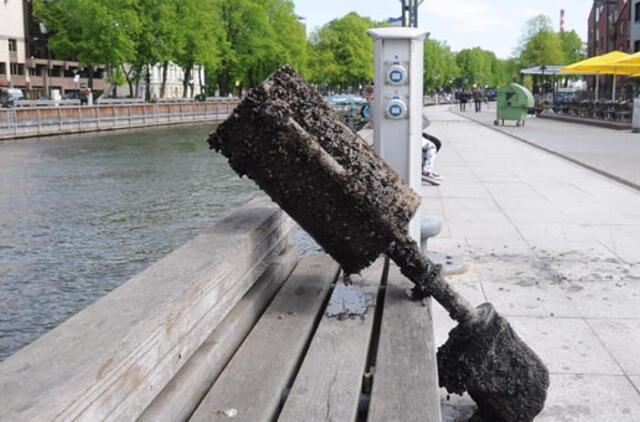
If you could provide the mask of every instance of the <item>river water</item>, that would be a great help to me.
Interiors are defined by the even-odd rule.
[[[95,134],[0,142],[0,361],[45,333],[211,225],[223,215],[257,194],[257,188],[249,181],[239,179],[228,166],[225,158],[208,149],[205,140],[213,125],[149,129],[142,131]]]

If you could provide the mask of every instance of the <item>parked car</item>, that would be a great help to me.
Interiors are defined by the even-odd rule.
[[[24,94],[20,89],[12,88],[0,88],[0,105],[6,108],[14,106],[16,101],[20,101],[24,99]]]

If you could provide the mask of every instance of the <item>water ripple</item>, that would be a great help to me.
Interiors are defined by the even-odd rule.
[[[211,125],[104,134],[93,134],[0,143],[0,361],[51,329],[211,225],[227,212],[250,199],[257,191],[252,183],[238,178],[228,167],[224,158],[209,150],[204,140],[211,129]]]

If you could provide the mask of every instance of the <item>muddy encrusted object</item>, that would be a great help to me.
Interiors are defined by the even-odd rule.
[[[478,307],[477,318],[457,326],[449,334],[449,339],[438,351],[437,356],[440,386],[445,387],[450,393],[463,394],[466,390],[478,405],[480,416],[487,421],[514,422],[531,422],[543,409],[549,382],[548,372],[544,364],[536,354],[522,342],[507,321],[499,316],[491,304],[486,303]]]
[[[290,67],[285,66],[271,76],[260,86],[252,90],[232,114],[209,138],[210,146],[225,155],[233,169],[241,176],[248,176],[303,228],[340,264],[347,275],[357,273],[368,266],[381,254],[386,253],[399,267],[402,273],[414,283],[413,295],[417,298],[433,296],[461,326],[451,331],[451,338],[438,354],[441,383],[452,392],[469,391],[483,414],[492,416],[492,422],[529,422],[543,408],[548,384],[548,371],[532,350],[517,337],[507,322],[488,303],[476,309],[445,282],[441,269],[424,256],[415,241],[408,235],[408,224],[418,208],[420,197],[360,137],[339,121],[316,90],[303,81]]]
[[[228,158],[231,166],[240,175],[246,175],[253,180],[329,253],[348,274],[354,274],[369,266],[406,227],[419,206],[420,198],[383,160],[379,159],[365,141],[339,121],[318,92],[301,79],[290,67],[285,66],[252,91],[209,139],[209,144]]]

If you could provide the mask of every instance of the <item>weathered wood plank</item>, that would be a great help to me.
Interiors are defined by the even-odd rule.
[[[382,276],[383,260],[380,259],[363,273],[362,288],[371,298],[370,307],[363,318],[345,319],[330,318],[325,315],[318,328],[278,420],[279,422],[354,421],[357,414],[364,372],[366,365],[373,324],[376,299]]]
[[[300,258],[295,247],[291,247],[274,261],[245,296],[233,309],[222,322],[209,336],[202,345],[137,420],[139,422],[179,422],[188,420],[191,415],[216,379],[255,324],[275,295],[285,282]]]
[[[375,370],[368,422],[402,421],[407,422],[441,422],[437,369],[431,312],[431,301],[420,302],[409,300],[406,291],[413,285],[401,275],[398,267],[392,264],[389,272]]]
[[[250,203],[216,225],[211,232],[199,236],[181,247],[10,358],[0,365],[0,396],[2,400],[1,420],[90,420],[133,420],[142,412],[253,284],[283,247],[293,223],[271,202],[261,199]]]
[[[308,341],[322,304],[338,271],[338,265],[326,256],[314,256],[305,258],[300,262],[289,279],[215,383],[189,421],[196,422],[228,421],[229,412],[238,412],[233,421],[259,422],[271,421],[280,404],[282,395],[298,365],[300,357]]]

